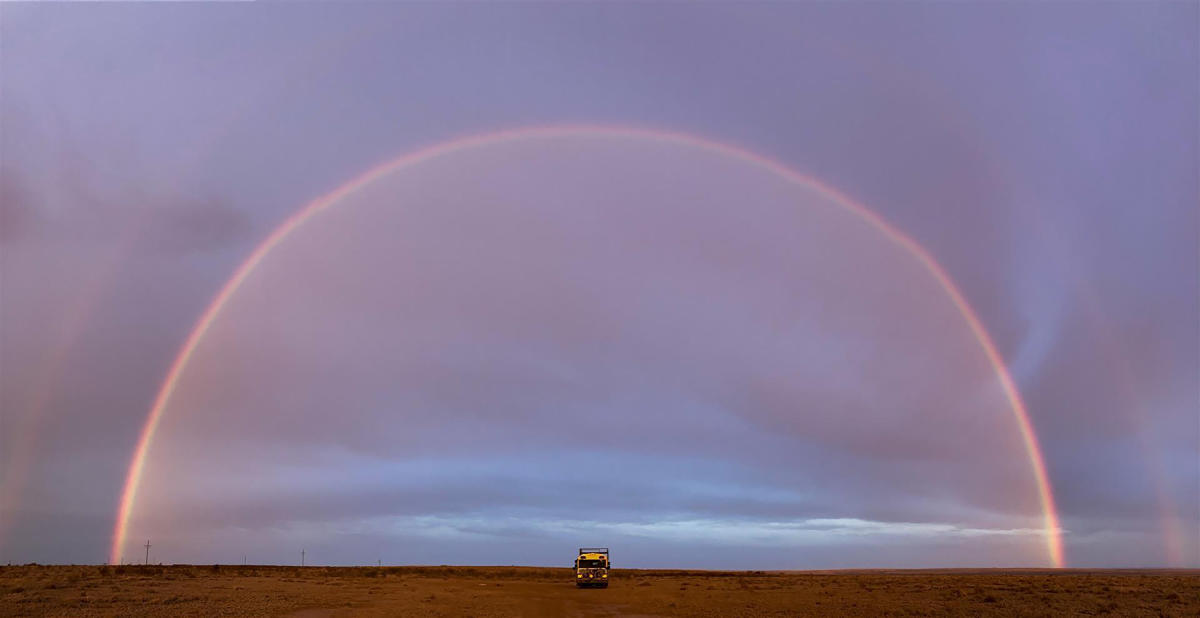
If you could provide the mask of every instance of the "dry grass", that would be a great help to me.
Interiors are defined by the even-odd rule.
[[[630,616],[957,615],[1030,616],[1091,615],[1138,616],[1200,616],[1200,571],[931,571],[741,572],[662,570],[615,570],[610,589],[576,590],[569,569],[520,567],[362,567],[358,568],[235,566],[27,566],[0,567],[0,616],[114,615],[129,616],[288,616],[309,617],[368,615],[438,616]]]

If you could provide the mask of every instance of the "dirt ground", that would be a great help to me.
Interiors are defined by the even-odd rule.
[[[1095,615],[1200,616],[1200,571],[1041,571],[1037,570],[758,572],[615,570],[609,589],[575,589],[570,569],[522,567],[362,567],[356,568],[233,566],[26,566],[0,566],[0,616],[118,615],[127,616],[289,616],[299,618],[358,616],[715,616],[876,615],[969,615],[1024,616]]]

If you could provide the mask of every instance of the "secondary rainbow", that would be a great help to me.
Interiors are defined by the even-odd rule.
[[[792,182],[816,188],[832,198],[834,202],[867,222],[921,263],[941,286],[966,322],[996,374],[1014,417],[1030,463],[1040,501],[1048,560],[1052,567],[1062,567],[1064,563],[1062,540],[1058,516],[1042,453],[1024,402],[992,339],[976,313],[941,265],[916,241],[887,222],[879,215],[836,190],[771,159],[736,146],[686,134],[660,130],[590,125],[569,125],[515,129],[455,139],[407,154],[374,167],[329,193],[311,202],[289,217],[265,238],[237,268],[197,320],[170,367],[157,393],[140,434],[129,468],[117,512],[109,561],[117,563],[121,558],[147,455],[167,405],[194,351],[224,307],[246,279],[272,250],[312,217],[379,178],[402,168],[472,148],[518,140],[578,137],[600,137],[656,140],[715,152],[762,167]]]

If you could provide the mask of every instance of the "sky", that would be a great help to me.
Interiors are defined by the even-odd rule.
[[[241,562],[345,564],[569,564],[578,546],[611,546],[616,566],[768,569],[1054,565],[1047,546],[1060,536],[1067,567],[1200,567],[1200,9],[1188,2],[1136,3],[740,3],[676,4],[0,5],[0,563],[140,561],[149,539],[152,563]],[[1058,518],[1051,533],[1033,458],[1003,379],[1010,375],[1029,416]],[[127,521],[118,513],[152,407],[162,414],[146,447]]]

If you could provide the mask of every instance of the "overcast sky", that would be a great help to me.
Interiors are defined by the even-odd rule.
[[[999,380],[955,304],[920,261],[816,183],[846,194],[925,247],[975,308],[1022,392],[1047,463],[1069,566],[1200,566],[1200,10],[1189,2],[1137,3],[660,4],[0,5],[0,562],[104,562],[131,456],[155,395],[196,320],[240,263],[291,213],[377,165],[446,140],[525,127],[587,124],[645,129],[644,133],[575,132],[501,140],[397,169],[317,215],[272,251],[231,299],[184,370],[150,450],[124,557],[139,560],[148,537],[160,562],[297,562],[302,547],[317,564],[568,564],[579,545],[610,545],[617,566],[739,568],[1043,566],[1049,561],[1033,470]],[[664,130],[743,148],[815,180],[804,184],[726,151],[651,136]]]

